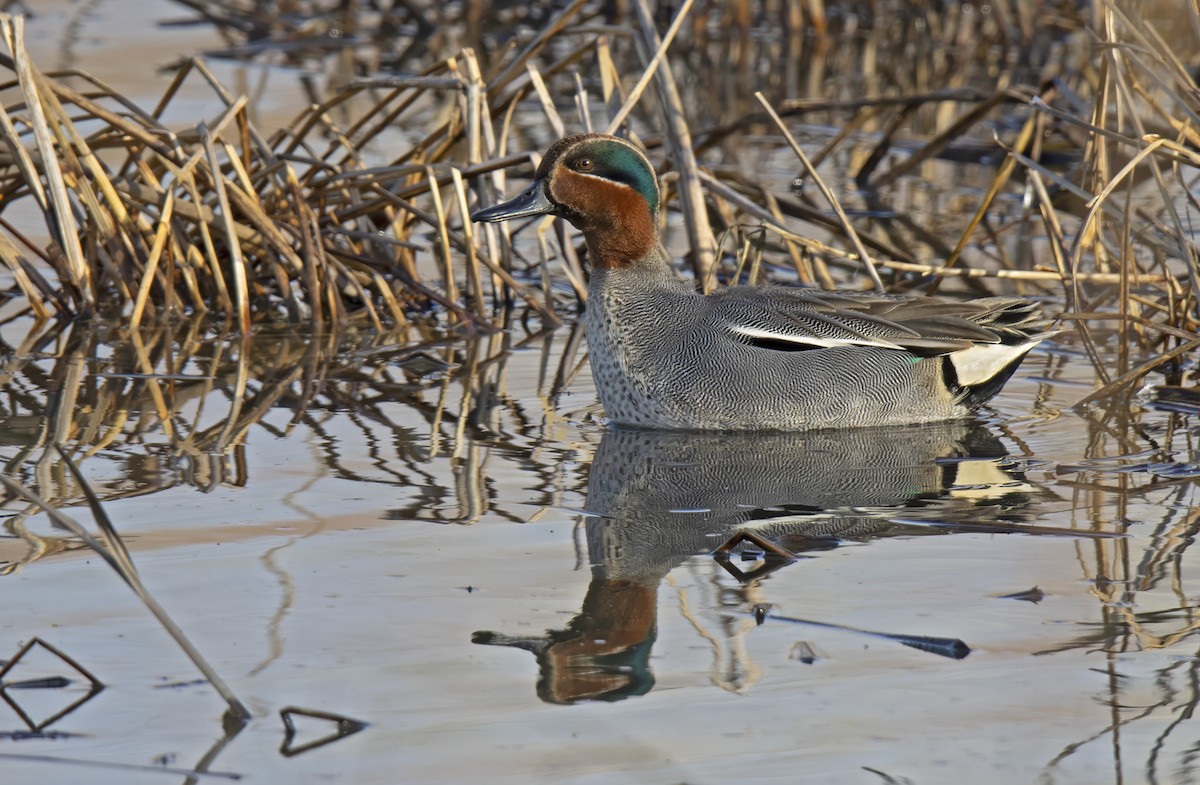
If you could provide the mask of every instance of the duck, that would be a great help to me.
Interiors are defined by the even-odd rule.
[[[619,426],[674,430],[780,431],[916,424],[965,417],[996,395],[1030,351],[1052,333],[1037,304],[1014,296],[960,300],[942,296],[838,292],[779,285],[736,285],[706,294],[676,273],[658,235],[661,196],[655,168],[640,147],[620,137],[587,132],[562,138],[548,149],[528,186],[513,199],[471,213],[472,222],[497,222],[544,215],[563,217],[583,235],[590,274],[584,327],[594,382],[608,421]]]

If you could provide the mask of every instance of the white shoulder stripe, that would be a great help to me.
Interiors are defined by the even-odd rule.
[[[731,325],[729,328],[731,332],[754,339],[764,339],[795,344],[799,346],[809,346],[825,348],[852,346],[871,347],[902,350],[902,346],[880,339],[850,338],[840,338],[800,335],[793,333],[775,331],[743,325]]]

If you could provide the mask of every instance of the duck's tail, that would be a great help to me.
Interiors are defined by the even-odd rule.
[[[980,323],[997,334],[1000,339],[997,343],[979,343],[943,356],[943,376],[948,389],[960,396],[960,402],[969,408],[975,408],[985,403],[997,394],[1031,350],[1043,341],[1062,330],[1049,329],[1053,321],[1043,318],[1040,309],[1033,303],[1005,298],[994,298],[997,305],[996,311]]]
[[[995,308],[979,320],[979,325],[993,332],[1000,340],[994,343],[980,343],[942,356],[942,375],[948,389],[960,396],[959,401],[968,408],[975,408],[991,400],[1001,389],[1032,348],[1060,330],[1051,329],[1052,319],[1045,319],[1039,306],[1033,302],[1008,298],[991,298]]]
[[[997,344],[979,345],[943,356],[943,379],[948,389],[959,396],[959,402],[969,408],[976,408],[996,395],[1015,371],[1030,350],[1043,340],[1039,338],[1014,345]]]

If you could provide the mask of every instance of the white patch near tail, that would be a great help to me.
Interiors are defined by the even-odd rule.
[[[1044,339],[1040,337],[1017,345],[991,344],[980,344],[948,354],[960,386],[971,387],[985,383],[994,377],[1011,363],[1024,355]]]

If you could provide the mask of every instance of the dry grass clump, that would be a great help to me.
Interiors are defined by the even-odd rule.
[[[470,53],[440,63],[424,76],[352,86],[324,104],[308,108],[284,130],[266,139],[247,117],[245,97],[232,97],[198,60],[180,70],[160,104],[148,112],[83,74],[45,75],[25,55],[21,18],[3,17],[0,27],[12,56],[0,60],[17,78],[3,87],[20,93],[0,110],[0,129],[9,150],[0,160],[0,205],[30,200],[44,218],[51,243],[43,250],[10,220],[0,217],[0,254],[25,299],[38,315],[127,314],[132,326],[165,315],[219,311],[247,328],[251,321],[282,315],[317,327],[359,317],[379,327],[437,305],[455,321],[486,327],[488,305],[520,296],[552,323],[558,318],[491,258],[474,256],[468,233],[451,230],[448,215],[466,212],[468,180],[510,161],[480,164],[481,80]],[[372,166],[361,151],[394,125],[401,124],[432,91],[450,95],[448,119],[386,165]],[[220,116],[187,132],[173,131],[159,120],[184,78],[205,78],[227,107]],[[446,286],[428,285],[417,271],[415,253],[428,248],[422,230],[438,241]],[[337,127],[330,114],[336,107],[368,89],[379,94],[369,110],[347,128]],[[454,283],[453,256],[466,252],[474,266],[461,297]],[[452,170],[435,164],[445,158],[465,138],[468,164]],[[65,76],[87,81],[86,93],[68,86]],[[493,288],[485,292],[479,266],[486,267]],[[425,196],[424,207],[410,201]]]

